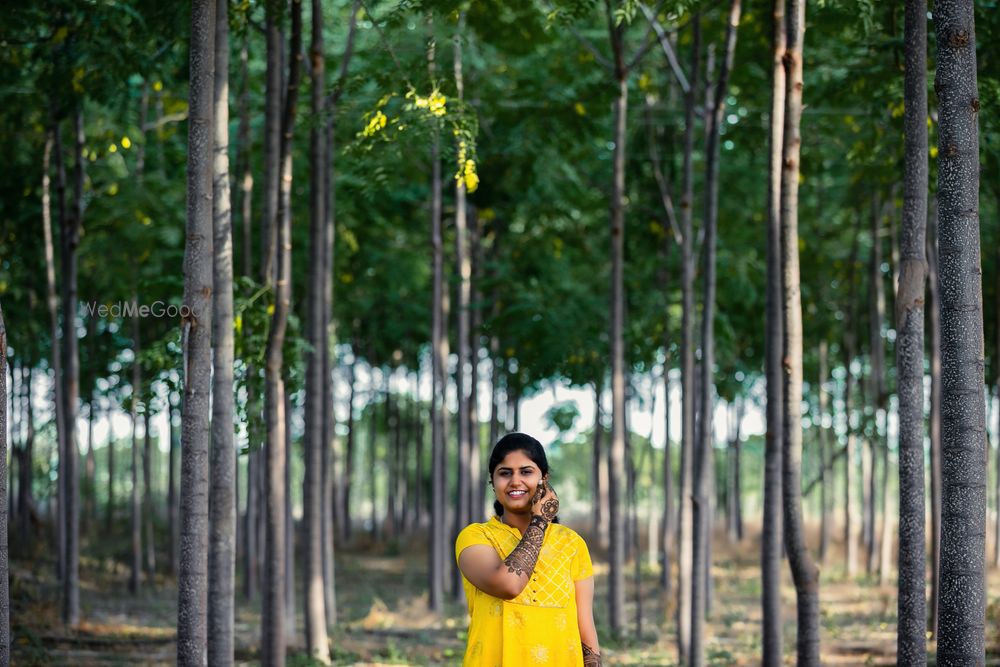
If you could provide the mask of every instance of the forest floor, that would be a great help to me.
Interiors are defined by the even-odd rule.
[[[82,558],[81,563],[81,626],[70,633],[60,627],[55,564],[44,553],[30,560],[15,558],[11,563],[12,627],[14,640],[13,665],[44,665],[167,665],[175,661],[176,588],[172,579],[158,575],[155,588],[145,586],[134,596],[127,592],[129,571],[120,558]],[[444,616],[428,614],[424,589],[425,544],[418,540],[375,549],[360,546],[337,553],[338,608],[341,622],[332,636],[332,651],[337,665],[459,665],[464,649],[464,605],[450,603]],[[842,553],[834,543],[821,576],[822,656],[825,665],[895,665],[896,581],[880,587],[876,580],[863,575],[849,581],[844,576]],[[713,570],[714,602],[707,625],[706,659],[709,665],[759,665],[761,616],[758,531],[751,529],[740,544],[730,545],[721,533],[716,537]],[[661,623],[668,616],[656,571],[646,567],[641,574],[642,632],[637,631],[638,608],[634,569],[630,566],[627,575],[628,638],[618,643],[609,641],[603,604],[607,593],[607,566],[599,554],[595,554],[597,618],[606,665],[661,666],[677,664],[673,623]],[[260,602],[247,603],[237,595],[236,650],[238,664],[256,664]],[[1000,571],[990,571],[988,629],[989,665],[1000,665]],[[783,609],[786,664],[794,664],[795,600],[791,579],[784,567]],[[289,667],[312,665],[298,647],[290,649]],[[301,589],[296,592],[299,643],[302,636]]]

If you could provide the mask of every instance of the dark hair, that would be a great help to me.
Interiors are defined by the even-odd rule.
[[[521,451],[538,466],[543,477],[549,473],[549,466],[544,449],[538,440],[524,433],[512,432],[501,438],[494,447],[490,456],[488,464],[490,482],[492,485],[492,476],[495,469],[510,452]],[[503,505],[495,499],[493,506],[497,516],[503,516]]]

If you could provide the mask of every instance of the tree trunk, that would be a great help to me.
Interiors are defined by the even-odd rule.
[[[293,444],[292,435],[292,406],[290,398],[290,392],[286,390],[283,397],[284,401],[284,433],[285,449],[284,476],[285,480],[284,491],[284,504],[285,520],[284,539],[285,557],[284,584],[285,590],[284,613],[284,629],[287,644],[294,645],[296,637],[295,570],[295,554],[296,532],[291,496],[293,484],[292,475]],[[284,377],[283,382],[287,388],[288,380]]]
[[[782,312],[781,233],[782,158],[786,87],[786,74],[783,63],[786,42],[785,23],[785,0],[774,0],[772,34],[773,44],[768,206],[765,374],[767,391],[762,550],[761,554],[763,637],[763,667],[774,667],[782,664],[783,651],[781,601],[782,525],[783,415],[784,394],[782,359],[784,331]]]
[[[238,153],[235,175],[239,180],[238,203],[241,219],[241,232],[242,274],[248,277],[252,275],[252,209],[253,175],[251,163],[252,146],[250,138],[249,79],[249,31],[247,31],[240,49],[240,86],[238,102],[239,114],[239,121],[237,133]]]
[[[939,109],[938,159],[939,247],[942,261],[938,278],[941,298],[942,414],[947,416],[942,425],[942,525],[938,653],[938,665],[984,665],[986,475],[983,334],[979,209],[979,140],[977,122],[979,108],[973,0],[943,0],[935,4],[934,20],[938,50],[935,84]]]
[[[62,231],[61,244],[64,366],[64,423],[66,428],[65,447],[60,458],[60,478],[63,484],[64,502],[61,506],[65,540],[63,589],[62,594],[62,623],[71,627],[79,624],[79,493],[78,464],[79,452],[76,435],[76,422],[79,387],[79,360],[76,330],[77,300],[77,256],[84,209],[84,191],[83,148],[85,140],[82,102],[78,100],[74,120],[74,182],[73,211],[65,220],[66,224]]]
[[[63,353],[58,324],[58,302],[55,290],[55,264],[51,228],[45,229],[47,280],[48,285],[47,304],[50,312],[51,326],[52,363],[54,374],[54,390],[58,456],[63,457],[66,450],[67,430],[65,388],[63,366]],[[66,172],[61,130],[59,119],[53,119],[54,144],[56,160],[58,220],[60,232],[60,260],[62,264],[65,253],[65,238],[72,224],[66,209]],[[66,546],[65,523],[62,517],[65,500],[64,476],[60,470],[58,479],[56,504],[58,509],[57,532],[57,575],[60,581],[64,579]],[[60,284],[60,290],[64,291],[64,286]]]
[[[843,355],[842,361],[845,371],[843,398],[847,436],[845,456],[844,493],[844,519],[845,567],[848,578],[852,578],[856,575],[857,559],[857,541],[855,535],[856,518],[854,512],[854,499],[856,444],[856,428],[852,421],[852,413],[851,398],[854,379],[851,367],[856,351],[856,341],[855,324],[857,317],[857,300],[855,274],[860,234],[855,232],[848,267],[848,285],[849,293],[847,311],[843,328],[844,336],[841,347]]]
[[[480,334],[482,327],[482,296],[479,290],[479,284],[481,277],[481,227],[477,211],[473,208],[470,213],[471,221],[469,226],[470,242],[470,259],[471,263],[470,280],[471,309],[470,316],[470,393],[469,406],[470,446],[470,522],[481,522],[485,517],[483,480],[482,467],[482,445],[478,406],[479,385]]]
[[[64,413],[65,405],[63,397],[64,386],[60,379],[62,375],[62,360],[60,351],[54,249],[51,214],[49,163],[53,145],[56,150],[59,216],[60,229],[65,229],[65,204],[64,200],[65,178],[62,153],[61,136],[58,122],[54,121],[52,126],[47,133],[43,159],[43,193],[42,210],[47,296],[46,302],[49,315],[51,349],[50,360],[53,372],[54,403],[55,421],[58,452],[65,452],[66,424]],[[110,529],[110,515],[113,504],[110,498],[110,494],[113,488],[113,475],[109,479],[108,525]],[[30,453],[29,455],[28,477],[30,480]],[[29,483],[26,497],[30,498],[30,485]],[[22,488],[18,491],[23,497],[26,491]],[[58,558],[61,564],[62,556],[61,552]],[[27,526],[27,522],[22,522],[22,526]]]
[[[216,0],[214,95],[213,225],[213,354],[210,488],[209,509],[208,663],[212,665],[232,665],[234,650],[234,587],[236,515],[236,461],[234,423],[234,384],[233,241],[229,162],[229,39],[228,0]]]
[[[994,445],[996,450],[995,459],[994,497],[995,501],[994,532],[994,552],[993,567],[1000,569],[1000,404],[998,404],[997,415],[997,427]],[[998,246],[996,258],[997,258],[995,278],[996,310],[996,340],[998,355],[1000,357],[1000,246]],[[995,370],[997,374],[995,381],[998,394],[998,401],[1000,401],[1000,363]]]
[[[929,620],[927,629],[933,638],[937,636],[938,626],[938,603],[940,591],[941,503],[941,360],[940,297],[938,289],[937,199],[931,199],[927,221],[927,261],[928,265],[927,288],[927,309],[928,349],[930,376],[930,405],[928,423],[930,458],[930,484],[931,550]]]
[[[371,376],[370,396],[368,406],[369,414],[368,444],[367,453],[368,459],[366,467],[368,472],[370,511],[370,533],[373,541],[379,541],[381,537],[377,508],[377,478],[378,458],[377,454],[378,440],[378,398],[374,370],[374,366],[370,366]],[[388,399],[388,390],[384,394],[386,402]],[[385,378],[388,385],[387,374],[383,372]]]
[[[592,495],[592,510],[593,532],[597,536],[600,547],[605,550],[609,547],[608,523],[605,516],[605,510],[608,506],[608,487],[607,478],[608,474],[607,459],[603,452],[603,445],[604,427],[602,422],[601,389],[600,383],[595,382],[594,386],[595,414],[592,457],[592,473],[594,480]]]
[[[824,423],[828,408],[828,394],[825,387],[828,377],[828,347],[826,339],[819,342],[819,350],[818,407],[818,418],[820,501],[820,533],[819,562],[821,566],[825,564],[828,550],[830,527],[828,519],[827,483],[828,451],[828,430]]]
[[[895,302],[897,383],[899,431],[899,541],[897,658],[903,664],[924,664],[927,658],[926,567],[924,472],[924,303],[926,272],[926,228],[927,224],[928,152],[926,69],[926,5],[916,0],[907,0],[905,7],[904,45],[905,53],[904,96],[904,202],[899,244],[901,257],[900,276]]]
[[[146,405],[143,416],[144,429],[143,464],[143,492],[142,511],[145,548],[145,564],[146,578],[150,587],[155,587],[155,574],[156,568],[154,526],[155,509],[153,505],[152,482],[152,465],[153,451],[150,424],[150,406]]]
[[[472,388],[468,378],[468,367],[470,363],[469,336],[469,312],[471,267],[468,254],[466,188],[464,178],[456,178],[455,186],[455,265],[458,278],[456,319],[457,365],[455,376],[458,412],[457,416],[458,426],[457,487],[458,493],[456,526],[459,530],[470,522],[471,512],[470,502],[472,469],[471,464],[471,437],[469,415],[470,396]],[[463,84],[462,43],[465,19],[464,12],[459,15],[457,28],[453,40],[453,69],[457,98],[460,102],[464,96]],[[458,159],[458,173],[463,173],[466,149],[464,140],[460,139],[456,148]],[[456,593],[461,591],[462,586],[455,586]]]
[[[131,549],[129,589],[130,594],[136,595],[140,589],[142,568],[142,506],[139,481],[139,441],[138,437],[139,419],[139,403],[142,390],[142,381],[140,357],[141,351],[140,323],[137,315],[132,317],[132,343],[134,358],[132,364],[130,418],[132,431],[131,444],[131,459],[130,518],[131,536],[130,545]],[[137,295],[134,302],[138,305]]]
[[[7,497],[7,481],[8,477],[7,462],[7,434],[8,430],[7,415],[7,336],[2,308],[0,305],[0,665],[10,665],[11,640],[10,625],[9,571],[8,516]]]
[[[788,39],[784,60],[786,68],[786,101],[781,202],[784,351],[783,363],[785,375],[783,450],[782,454],[785,546],[796,589],[797,607],[797,663],[803,667],[820,664],[818,573],[806,544],[802,513],[801,488],[802,431],[801,426],[802,377],[802,352],[803,344],[798,229],[798,198],[800,145],[800,123],[802,108],[802,47],[805,28],[805,0],[791,0],[787,17]]]
[[[170,574],[176,576],[178,572],[179,558],[179,530],[180,526],[179,517],[179,497],[176,491],[177,483],[176,475],[177,471],[176,461],[179,450],[180,433],[174,423],[175,404],[168,394],[167,416],[169,435],[168,472],[168,479],[167,500],[169,544],[168,553]],[[109,464],[111,460],[111,445],[113,438],[110,429],[110,411],[109,414]]]
[[[341,497],[338,522],[338,536],[341,542],[347,542],[351,537],[350,497],[353,475],[355,452],[355,443],[356,435],[355,431],[354,408],[357,381],[356,370],[357,361],[356,356],[349,368],[349,384],[350,388],[348,405],[346,445],[340,488]]]
[[[333,409],[327,402],[325,389],[328,383],[326,298],[327,268],[326,262],[327,240],[326,140],[322,122],[312,124],[310,132],[310,237],[306,332],[310,347],[306,353],[305,433],[303,437],[304,467],[303,499],[304,603],[306,648],[312,659],[329,665],[323,557],[324,518],[331,509],[324,502],[326,495],[323,483],[327,476],[326,455],[330,442],[325,439],[327,413]],[[318,0],[312,0],[310,63],[311,88],[310,93],[312,115],[317,119],[323,118],[325,111],[325,63],[322,24],[322,3]]]
[[[622,26],[610,27],[610,39],[614,55],[617,95],[614,102],[614,139],[610,228],[611,280],[610,346],[612,403],[612,428],[609,455],[609,513],[610,535],[609,618],[612,636],[622,637],[625,624],[625,575],[626,547],[624,500],[621,485],[626,477],[626,374],[624,343],[625,303],[624,269],[626,136],[628,96],[628,74],[624,61],[624,35]]]
[[[695,427],[695,397],[694,326],[695,310],[694,297],[693,162],[695,110],[699,85],[701,27],[700,14],[695,13],[691,20],[693,33],[692,38],[690,84],[685,99],[685,121],[681,208],[682,252],[682,325],[681,348],[682,406],[682,434],[680,472],[680,506],[678,556],[679,560],[677,602],[678,651],[681,664],[689,662],[691,655],[692,541],[694,532],[692,498],[694,473]]]
[[[432,168],[431,193],[431,239],[433,283],[432,306],[432,392],[431,406],[432,442],[431,469],[436,473],[432,476],[431,497],[431,525],[429,551],[429,608],[435,612],[443,612],[448,533],[447,520],[447,459],[445,450],[447,441],[445,412],[448,408],[445,401],[448,357],[447,304],[443,267],[442,193],[440,155],[440,132],[435,130],[432,142],[431,156]],[[432,38],[427,53],[429,71],[432,81],[435,76],[435,46]]]
[[[29,399],[25,401],[27,426],[25,439],[21,447],[21,455],[19,464],[18,501],[18,520],[19,526],[18,535],[19,543],[30,554],[33,537],[31,516],[34,505],[32,490],[32,464],[34,452],[34,413],[31,399],[33,379],[33,368],[22,369],[26,391]]]
[[[701,406],[700,432],[701,442],[696,443],[695,460],[693,567],[692,576],[691,665],[697,667],[704,665],[704,620],[709,605],[707,592],[710,586],[711,568],[712,512],[713,499],[709,494],[710,479],[714,469],[712,452],[714,437],[713,420],[714,398],[714,324],[716,293],[716,249],[717,245],[719,133],[723,125],[729,76],[733,65],[741,8],[741,0],[732,0],[728,17],[724,58],[714,92],[707,84],[706,113],[705,189],[704,290],[702,317]]]
[[[871,549],[872,559],[878,558],[879,585],[885,585],[891,565],[891,514],[888,492],[888,483],[890,475],[887,430],[887,394],[885,374],[885,352],[881,329],[885,314],[885,298],[884,281],[881,268],[883,261],[881,226],[882,209],[877,197],[873,201],[871,225],[872,253],[870,267],[871,286],[869,290],[871,309],[869,323],[872,374],[871,383],[876,413],[876,430],[871,442],[872,460],[872,529],[874,534],[875,482],[876,484],[875,463],[876,451],[882,461],[882,472],[878,491],[882,513],[881,531],[877,540],[873,540]],[[876,543],[879,548],[877,555],[875,549]]]
[[[206,655],[206,634],[210,415],[213,258],[212,208],[215,3],[208,0],[196,0],[192,4],[191,27],[187,184],[187,218],[184,265],[184,304],[190,313],[182,322],[183,375],[184,389],[182,418],[179,569],[178,584],[177,663],[182,667],[203,665]]]

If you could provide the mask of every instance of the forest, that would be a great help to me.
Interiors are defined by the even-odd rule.
[[[503,434],[524,429],[544,443],[563,522],[584,538],[593,557],[595,617],[603,665],[1000,665],[1000,48],[1000,12],[991,0],[195,0],[20,0],[0,8],[0,264],[0,665],[462,665],[470,622],[454,545],[460,529],[493,516],[489,452]]]

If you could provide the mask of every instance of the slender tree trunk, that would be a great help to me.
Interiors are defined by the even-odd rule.
[[[931,199],[927,221],[927,261],[928,265],[927,296],[927,309],[928,349],[930,377],[930,405],[928,423],[930,458],[930,484],[931,550],[929,620],[927,629],[933,638],[937,636],[938,626],[938,604],[940,593],[941,503],[941,355],[940,296],[938,290],[937,199]]]
[[[924,664],[927,658],[926,567],[924,472],[924,302],[926,274],[926,244],[928,169],[928,147],[926,69],[926,38],[927,24],[926,5],[916,0],[908,0],[905,5],[904,47],[905,51],[904,95],[904,202],[899,244],[901,256],[900,275],[895,302],[897,383],[899,428],[899,547],[897,657],[901,664]]]
[[[341,542],[347,542],[351,537],[350,497],[353,475],[355,452],[355,443],[356,435],[355,431],[354,408],[357,378],[355,369],[357,362],[356,357],[349,367],[349,380],[350,390],[349,394],[346,444],[340,491],[341,498],[340,507],[341,516],[338,522],[339,537]]]
[[[248,277],[252,275],[252,196],[254,183],[251,162],[252,146],[250,138],[249,75],[249,31],[244,39],[240,49],[240,86],[238,102],[239,120],[237,135],[238,153],[235,174],[239,181],[239,187],[237,191],[241,223],[242,274]]]
[[[818,396],[819,409],[818,418],[820,501],[820,531],[819,562],[821,566],[826,563],[829,541],[830,527],[828,519],[827,480],[828,454],[828,430],[824,423],[828,408],[828,394],[825,387],[828,377],[828,347],[826,339],[819,342],[819,363]]]
[[[150,424],[150,407],[148,404],[143,414],[144,433],[143,446],[143,492],[142,511],[145,548],[145,564],[146,578],[150,587],[155,587],[156,558],[155,553],[154,523],[155,509],[153,504],[152,483],[152,465],[153,451]]]
[[[292,434],[292,408],[290,392],[286,390],[283,397],[284,403],[284,439],[285,443],[284,454],[284,506],[285,518],[284,536],[285,560],[284,581],[285,594],[284,609],[284,630],[287,644],[294,645],[296,637],[295,568],[295,554],[296,530],[291,497],[293,483],[292,474],[293,445]],[[288,386],[288,378],[283,378],[284,385]]]
[[[182,667],[204,664],[206,657],[206,636],[210,414],[212,309],[211,297],[213,290],[212,259],[213,255],[212,210],[215,3],[208,0],[194,0],[192,4],[191,29],[187,182],[187,219],[184,266],[184,303],[190,315],[182,321],[183,376],[184,389],[182,418],[179,569],[178,584],[177,663]]]
[[[973,0],[941,0],[935,4],[934,19],[938,52],[935,80],[939,111],[938,155],[939,249],[942,260],[938,277],[941,298],[942,414],[948,417],[942,423],[942,527],[939,614],[938,665],[984,665],[986,475],[983,334],[979,209],[979,140],[977,122],[979,108]]]
[[[33,368],[21,369],[28,398],[25,402],[27,427],[19,464],[18,501],[18,517],[19,529],[18,534],[19,542],[26,551],[30,554],[33,539],[32,520],[32,515],[34,511],[34,501],[32,491],[32,464],[34,452],[34,415],[32,401]]]
[[[471,442],[470,423],[468,418],[471,388],[468,378],[468,368],[470,361],[469,338],[469,312],[471,267],[468,254],[466,188],[464,178],[457,178],[455,182],[455,254],[456,273],[458,277],[456,318],[457,322],[457,368],[455,374],[458,412],[457,416],[458,426],[457,486],[458,492],[456,526],[459,530],[470,522],[471,512],[470,501],[472,469],[471,464]],[[465,18],[461,12],[453,41],[453,69],[457,98],[461,101],[464,95],[462,52],[462,43]],[[466,149],[464,140],[459,139],[457,149],[459,173],[463,173]],[[462,590],[462,586],[455,586],[456,594]]]
[[[435,471],[432,480],[429,586],[429,608],[435,612],[443,611],[447,548],[447,466],[446,449],[447,437],[445,412],[447,408],[445,400],[446,390],[448,351],[446,292],[444,282],[444,260],[442,222],[442,193],[440,155],[440,133],[435,130],[431,152],[432,171],[431,190],[431,238],[433,285],[432,306],[432,395],[431,410],[432,432],[432,454],[431,469]],[[431,79],[435,76],[435,47],[431,39],[427,57]]]
[[[142,562],[142,505],[140,493],[139,474],[139,403],[142,392],[142,379],[140,357],[141,351],[140,324],[136,315],[132,320],[132,339],[134,358],[132,366],[130,413],[131,428],[130,509],[130,544],[131,550],[130,567],[129,592],[134,595],[138,594],[141,584]],[[136,306],[139,298],[136,296]]]
[[[481,228],[476,209],[472,208],[470,212],[470,260],[471,264],[470,277],[470,385],[469,396],[470,458],[469,466],[471,479],[470,490],[470,521],[477,522],[482,521],[485,517],[482,465],[482,447],[478,405],[479,387],[480,335],[482,325],[482,296],[479,290],[479,284],[481,276]]]
[[[179,497],[176,491],[177,483],[177,456],[179,452],[180,438],[180,432],[174,422],[175,406],[172,399],[168,395],[167,416],[169,435],[167,507],[168,517],[169,546],[168,551],[170,573],[175,576],[178,572],[179,558],[179,531],[180,527],[179,516]],[[111,454],[110,450],[113,437],[109,437],[109,463]],[[109,436],[111,416],[109,412]]]
[[[691,20],[693,31],[689,90],[685,97],[685,121],[681,208],[682,252],[682,325],[681,348],[682,404],[682,437],[680,469],[680,509],[678,555],[679,560],[677,602],[678,649],[681,664],[689,662],[691,657],[692,543],[694,530],[692,498],[693,494],[695,444],[695,403],[694,320],[695,316],[694,289],[693,170],[693,161],[695,110],[699,86],[701,37],[700,14],[695,13]]]
[[[377,480],[378,458],[377,454],[378,442],[378,400],[374,370],[374,366],[370,366],[371,376],[370,396],[368,408],[369,412],[368,446],[367,453],[368,457],[367,466],[369,486],[370,516],[370,533],[373,541],[378,541],[382,538],[378,519],[377,504]],[[386,402],[388,399],[388,391],[387,388],[384,395]],[[382,372],[386,379],[386,385],[388,385],[387,373]]]
[[[229,39],[228,0],[216,0],[214,95],[213,225],[213,353],[209,539],[208,644],[208,662],[212,665],[231,665],[234,657],[234,590],[236,513],[236,459],[234,425],[233,240],[229,161]],[[249,155],[248,146],[243,146],[244,151]]]
[[[76,330],[77,300],[77,256],[84,209],[84,187],[83,148],[85,140],[82,102],[78,100],[74,120],[74,184],[73,209],[62,231],[61,242],[64,366],[63,383],[64,416],[66,431],[63,454],[60,458],[60,477],[62,481],[65,502],[61,506],[65,540],[63,589],[62,594],[62,622],[68,626],[76,626],[79,622],[79,491],[78,466],[79,451],[76,434],[76,422],[79,387],[79,360]]]
[[[600,383],[594,382],[595,413],[592,458],[592,472],[594,483],[592,494],[592,511],[593,531],[598,537],[598,543],[602,549],[608,549],[608,524],[604,516],[607,506],[607,459],[603,453],[603,443],[604,427],[602,422],[601,389]]]
[[[798,189],[800,169],[800,123],[802,108],[802,47],[805,28],[805,0],[791,0],[787,17],[788,39],[784,60],[786,68],[786,101],[781,202],[783,309],[785,342],[783,363],[785,375],[783,450],[782,454],[785,546],[796,589],[797,607],[797,650],[798,664],[803,667],[820,664],[818,573],[806,544],[802,513],[801,486],[802,433],[801,426],[802,374],[802,353],[803,343],[798,231]]]
[[[7,415],[7,336],[2,308],[0,305],[0,665],[9,665],[11,648],[10,618],[9,577],[8,510],[7,503],[7,481],[8,477],[7,462],[7,434],[8,430]]]
[[[609,483],[610,564],[609,599],[609,619],[612,635],[621,638],[625,624],[625,587],[624,570],[626,558],[625,511],[621,483],[626,477],[626,373],[624,345],[625,305],[624,269],[626,136],[628,96],[628,74],[624,61],[624,36],[622,26],[610,28],[610,39],[614,53],[617,94],[614,104],[614,140],[610,228],[611,248],[611,289],[610,338],[612,409],[612,428],[609,454],[610,468]]]
[[[865,572],[870,577],[875,571],[875,556],[876,552],[875,533],[876,510],[875,505],[875,491],[877,475],[875,449],[874,442],[870,437],[866,437],[862,446],[862,488],[863,524],[863,543],[865,547]],[[864,404],[864,396],[861,403]]]
[[[54,257],[49,261],[53,250],[46,249],[47,272],[51,270],[51,285],[48,296],[48,304],[52,321],[52,360],[54,375],[53,381],[56,388],[54,393],[57,404],[55,414],[56,418],[58,455],[61,461],[66,450],[67,430],[65,388],[63,366],[63,344],[60,337],[57,312],[58,302],[55,296],[55,280]],[[60,264],[65,254],[65,240],[67,231],[72,225],[66,203],[67,180],[61,130],[60,119],[53,119],[56,160],[58,220],[60,232]],[[65,477],[60,469],[57,485],[57,576],[61,582],[65,577],[66,538],[63,511],[66,503],[65,494]],[[64,292],[64,286],[60,284],[60,292]],[[50,242],[51,232],[46,242]]]
[[[994,527],[994,552],[993,567],[1000,569],[1000,404],[998,404],[997,415],[997,426],[995,442],[995,468],[994,491],[995,506]],[[1000,356],[1000,246],[998,246],[996,256],[995,288],[996,300],[996,341],[998,353]],[[1000,401],[1000,363],[995,370],[997,374],[995,381],[998,394],[998,401]]]
[[[781,239],[782,150],[784,143],[786,76],[783,60],[786,42],[785,23],[785,0],[774,0],[772,34],[773,47],[767,237],[767,278],[765,367],[767,398],[766,415],[763,529],[761,550],[763,637],[763,667],[776,667],[782,664],[783,651],[781,601],[781,574],[783,527],[782,515],[783,481],[783,419],[784,391],[782,365],[784,330],[782,311],[782,252]]]
[[[304,606],[306,649],[312,658],[329,665],[323,558],[323,519],[331,509],[326,506],[323,482],[328,473],[326,466],[329,441],[324,439],[327,413],[333,409],[326,401],[328,345],[326,312],[327,194],[325,178],[327,161],[324,123],[316,122],[311,126],[309,155],[310,169],[310,239],[306,329],[310,348],[306,353],[305,433],[303,439],[304,463],[303,506],[304,592]],[[311,110],[315,119],[322,119],[325,112],[325,67],[322,6],[321,0],[312,0],[310,63],[311,90]]]
[[[714,394],[714,325],[716,290],[716,248],[717,244],[719,135],[724,119],[729,76],[733,65],[741,8],[741,0],[732,0],[728,18],[724,58],[714,92],[709,93],[706,100],[706,155],[704,269],[704,298],[702,314],[701,408],[701,442],[696,443],[695,460],[693,567],[692,578],[691,665],[697,667],[704,665],[704,622],[709,604],[707,591],[710,587],[711,567],[712,512],[713,498],[709,494],[710,479],[714,471],[712,451],[714,436],[713,422]],[[711,86],[707,85],[705,90],[712,91]]]
[[[672,443],[670,431],[670,383],[669,374],[671,358],[668,351],[664,361],[665,425],[664,457],[662,474],[663,479],[664,503],[660,534],[662,561],[660,583],[668,601],[672,592],[671,564],[674,557],[674,547],[676,524],[674,505],[674,491],[672,456]],[[665,338],[667,335],[665,326]]]
[[[53,372],[55,419],[58,452],[65,451],[66,432],[64,389],[62,379],[62,358],[60,344],[58,318],[58,299],[56,289],[55,260],[51,215],[49,163],[53,145],[56,151],[59,222],[60,230],[65,230],[67,224],[65,220],[65,178],[60,129],[58,121],[53,121],[53,125],[47,133],[43,159],[43,193],[42,212],[47,295],[46,303],[49,315],[51,349],[50,354],[50,362]],[[58,556],[60,577],[63,567],[62,561],[63,552],[60,544],[60,552]],[[108,510],[109,516],[108,525],[110,530],[110,515],[113,504],[109,496]],[[113,475],[109,480],[109,495],[113,488]],[[59,495],[60,505],[64,502],[61,491]],[[30,479],[30,463],[28,470]],[[30,483],[28,489],[30,495]]]

